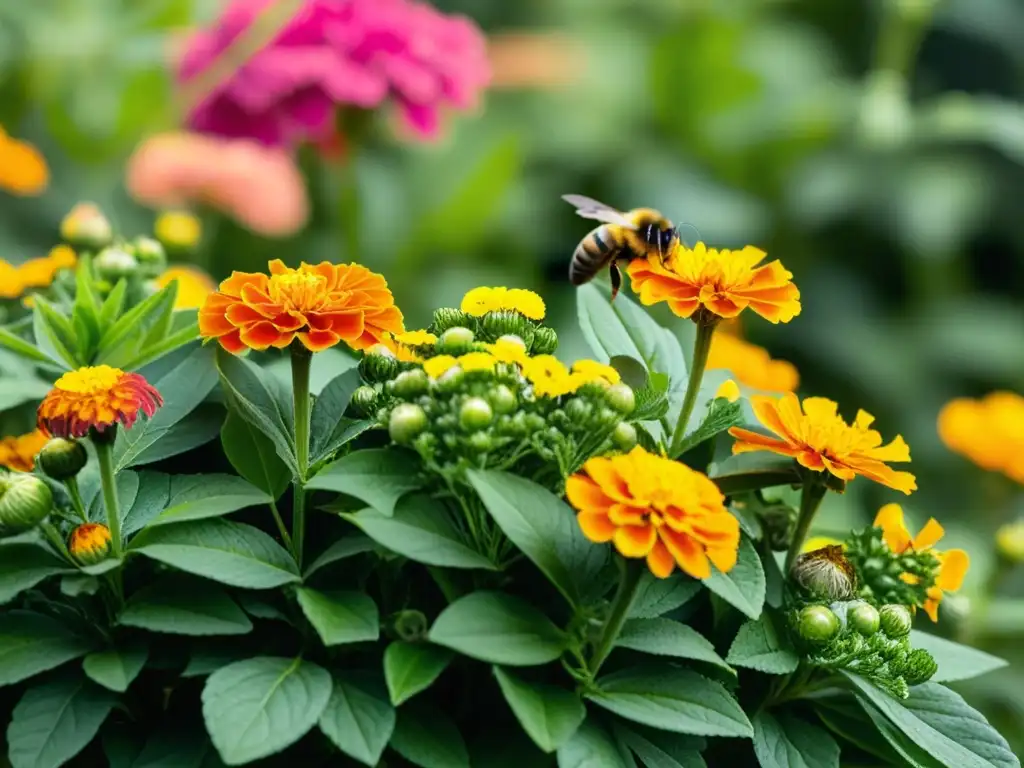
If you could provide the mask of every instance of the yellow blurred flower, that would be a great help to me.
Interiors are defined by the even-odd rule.
[[[22,472],[31,472],[35,465],[35,458],[49,439],[45,432],[37,429],[29,433],[18,436],[12,436],[0,438],[0,467]]]
[[[154,226],[154,234],[159,241],[169,248],[183,250],[194,248],[201,238],[202,232],[201,224],[198,218],[192,214],[185,211],[172,211],[162,212],[156,219]]]
[[[529,359],[525,344],[519,337],[511,336],[501,336],[495,343],[485,345],[488,352],[495,357],[498,362],[522,365]]]
[[[571,374],[564,364],[552,355],[540,355],[530,358],[522,367],[523,375],[531,382],[535,395],[539,397],[556,397],[575,392],[584,381],[581,376]]]
[[[715,398],[724,398],[733,403],[740,399],[741,393],[738,386],[734,380],[728,379],[721,384],[717,389],[715,394]]]
[[[53,248],[47,256],[30,259],[20,265],[16,266],[0,259],[0,298],[17,298],[27,290],[48,287],[61,270],[73,268],[77,261],[75,251],[65,245],[60,245]],[[27,298],[22,304],[32,306]]]
[[[802,547],[801,552],[806,553],[832,546],[837,546],[844,548],[843,543],[839,540],[831,537],[823,536],[814,536],[808,538]]]
[[[478,287],[466,293],[461,304],[461,310],[470,315],[478,317],[493,311],[512,310],[532,320],[539,321],[544,318],[546,310],[544,302],[539,295],[531,291],[523,289],[510,289],[503,287]]]
[[[448,355],[438,355],[423,362],[423,368],[430,378],[436,379],[452,368],[459,364],[455,357]]]
[[[493,370],[498,361],[495,357],[485,352],[471,352],[457,357],[457,364],[466,372],[485,370]]]
[[[437,336],[425,330],[412,330],[400,334],[395,337],[399,343],[411,346],[418,346],[431,345],[437,342]]]
[[[18,196],[35,196],[41,194],[47,186],[49,179],[48,167],[41,153],[29,143],[12,138],[0,126],[0,188]]]
[[[211,277],[199,268],[189,265],[178,265],[169,267],[155,280],[157,287],[161,289],[173,281],[177,281],[177,294],[174,306],[174,310],[197,309],[201,307],[209,294],[216,290],[216,284]]]
[[[618,371],[612,366],[600,363],[596,361],[587,359],[583,359],[575,362],[572,367],[572,374],[580,378],[581,383],[586,383],[596,381],[604,382],[612,385],[617,384],[621,381],[621,377]]]
[[[773,360],[766,349],[745,341],[733,335],[718,331],[713,337],[706,369],[725,369],[730,371],[740,383],[755,389],[781,393],[795,391],[799,384],[799,375],[795,367],[791,363],[781,360]]]
[[[0,299],[11,299],[16,298],[21,295],[23,288],[20,274],[18,268],[4,260],[0,259]]]
[[[983,469],[1000,472],[1020,483],[1024,483],[1024,398],[1012,392],[998,391],[989,394],[979,400],[964,398],[955,399],[945,405],[940,412],[937,425],[940,438],[949,449],[964,456]]]
[[[1008,561],[1019,563],[1024,561],[1024,519],[1020,519],[1003,525],[996,531],[996,548],[998,553]]]

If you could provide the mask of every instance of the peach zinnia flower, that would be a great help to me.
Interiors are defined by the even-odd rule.
[[[802,404],[794,394],[788,393],[777,399],[766,396],[752,396],[750,401],[759,422],[778,437],[771,437],[735,426],[728,431],[737,440],[732,449],[734,454],[752,451],[769,451],[793,457],[805,468],[820,472],[826,471],[843,480],[852,480],[857,474],[909,495],[917,486],[913,474],[890,469],[885,462],[910,462],[909,448],[900,435],[883,447],[880,433],[869,428],[875,417],[860,409],[853,423],[848,425],[837,412],[837,403],[822,397],[807,397]]]
[[[927,589],[927,597],[922,607],[933,622],[938,620],[938,607],[945,592],[953,592],[961,587],[969,565],[969,556],[963,549],[952,549],[941,552],[931,548],[944,536],[944,529],[934,518],[930,519],[916,536],[911,536],[905,524],[902,508],[897,504],[887,504],[880,509],[872,525],[882,528],[885,542],[894,554],[901,555],[908,551],[919,552],[930,551],[938,560],[940,565],[933,585]],[[916,577],[911,574],[904,574],[902,578],[910,584],[916,583]]]
[[[207,338],[216,338],[224,349],[236,354],[248,349],[286,348],[296,337],[311,352],[321,351],[343,341],[354,349],[361,350],[383,342],[385,332],[399,334],[404,331],[402,316],[383,277],[357,264],[333,265],[325,261],[317,265],[302,263],[298,269],[288,268],[280,259],[269,262],[270,274],[237,272],[221,283],[219,291],[210,295],[199,312],[200,334]]]
[[[799,383],[799,375],[795,367],[787,361],[772,359],[767,350],[726,333],[717,332],[712,339],[707,365],[707,370],[728,369],[739,382],[754,389],[781,393],[795,391]]]
[[[11,436],[0,439],[0,466],[17,471],[26,472],[31,472],[35,464],[35,458],[50,438],[42,431],[37,429],[29,433],[18,436]]]
[[[1012,392],[996,391],[978,400],[959,398],[947,403],[940,412],[937,425],[940,438],[949,449],[964,456],[983,469],[1001,472],[1017,482],[1024,483],[1024,398]]]
[[[659,578],[667,578],[677,567],[697,579],[711,576],[710,562],[723,572],[730,571],[736,562],[739,539],[739,522],[725,507],[723,495],[709,478],[681,463],[651,454],[638,445],[628,455],[589,459],[580,473],[567,478],[566,493],[570,502],[578,511],[577,520],[585,536],[596,544],[611,541],[623,556],[631,558],[644,557],[652,573]]]
[[[38,426],[54,437],[77,438],[86,436],[92,429],[101,433],[119,423],[130,429],[133,425],[140,411],[150,418],[163,403],[162,396],[141,374],[130,373],[105,365],[81,368],[66,373],[59,378],[38,408]]]
[[[634,259],[628,267],[633,289],[645,306],[665,301],[676,315],[687,318],[702,308],[719,318],[734,318],[747,307],[772,323],[787,322],[800,313],[799,289],[791,282],[792,274],[777,260],[762,266],[757,266],[766,256],[766,252],[749,245],[740,250],[713,249],[700,242],[692,250],[679,242],[662,265],[657,255],[644,259]]]

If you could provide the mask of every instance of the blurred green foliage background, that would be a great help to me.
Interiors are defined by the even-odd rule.
[[[920,489],[904,506],[918,526],[932,514],[948,528],[944,543],[969,549],[973,565],[960,599],[946,599],[940,629],[1015,659],[1012,669],[962,687],[1021,751],[1024,714],[1024,578],[1021,568],[997,567],[991,534],[1022,509],[1020,489],[1002,477],[988,476],[944,448],[936,436],[936,413],[951,397],[1024,387],[1024,104],[1024,4],[1017,0],[869,0],[857,3],[810,0],[436,0],[439,8],[469,14],[489,35],[550,33],[571,72],[552,72],[551,87],[494,88],[477,114],[455,116],[440,143],[402,144],[380,119],[352,141],[348,162],[333,164],[303,152],[315,213],[304,232],[286,241],[265,241],[208,211],[201,260],[219,280],[233,269],[261,270],[267,258],[357,260],[386,274],[412,328],[426,322],[433,307],[457,302],[466,289],[481,284],[532,287],[544,296],[566,360],[587,354],[575,325],[575,299],[565,276],[569,255],[588,228],[558,196],[582,192],[624,209],[647,204],[697,228],[703,240],[718,246],[758,245],[790,268],[803,293],[804,313],[787,326],[747,321],[745,335],[799,366],[802,392],[835,398],[849,417],[860,406],[877,415],[883,436],[902,433],[912,448]],[[219,0],[34,0],[0,6],[0,126],[40,147],[52,168],[51,188],[40,198],[0,197],[0,256],[14,262],[44,254],[55,241],[59,220],[79,199],[98,202],[124,233],[149,232],[154,213],[132,203],[123,186],[125,162],[143,136],[177,126],[168,37],[217,17]],[[861,480],[826,505],[821,528],[838,531],[867,522],[892,493]]]

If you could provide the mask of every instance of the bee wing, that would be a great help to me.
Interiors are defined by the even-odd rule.
[[[635,225],[621,212],[607,205],[586,196],[572,194],[562,195],[562,199],[577,207],[576,212],[579,216],[625,227],[631,229],[636,229]]]

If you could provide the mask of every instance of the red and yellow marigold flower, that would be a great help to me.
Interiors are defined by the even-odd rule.
[[[22,472],[31,472],[35,465],[35,458],[49,439],[49,435],[38,429],[29,433],[18,436],[12,436],[0,438],[0,467]]]
[[[787,361],[772,359],[766,349],[742,340],[736,336],[719,331],[713,336],[706,368],[710,370],[724,369],[730,371],[739,382],[754,389],[781,393],[795,391],[799,384],[799,375],[795,367]]]
[[[172,282],[177,281],[177,292],[174,306],[174,310],[198,309],[202,307],[208,296],[216,290],[216,285],[211,277],[205,272],[197,267],[189,265],[178,265],[167,268],[155,281],[156,286],[161,289]]]
[[[45,190],[49,180],[49,169],[41,153],[29,143],[12,138],[0,126],[0,188],[19,196],[37,196]]]
[[[544,302],[538,294],[524,289],[510,289],[503,287],[478,287],[466,293],[461,304],[461,310],[472,316],[479,317],[493,311],[512,310],[532,320],[538,321],[543,320],[546,310]]]
[[[791,282],[792,274],[777,260],[762,266],[757,266],[766,256],[765,252],[749,245],[740,250],[713,249],[700,242],[692,250],[680,242],[662,264],[659,256],[633,260],[627,269],[633,288],[645,306],[665,301],[676,315],[688,318],[701,309],[719,318],[734,318],[747,308],[773,323],[788,322],[801,312],[799,289]]]
[[[269,262],[269,274],[237,272],[221,283],[219,291],[209,295],[199,313],[200,334],[206,338],[216,338],[224,349],[236,354],[248,349],[286,348],[296,339],[312,352],[321,351],[344,341],[351,349],[362,350],[382,342],[385,333],[400,334],[404,332],[403,319],[384,278],[358,264],[334,265],[324,261],[317,265],[303,263],[298,269],[287,267],[280,259]]]
[[[630,558],[644,558],[655,577],[667,578],[676,567],[696,578],[709,578],[712,563],[722,572],[730,571],[736,562],[739,539],[739,521],[725,509],[723,496],[715,484],[703,474],[675,461],[652,454],[637,445],[629,454],[607,458],[593,458],[586,462],[583,471],[567,479],[566,492],[570,502],[578,511],[577,520],[585,536],[595,543],[612,542],[621,555]]]
[[[150,418],[164,402],[157,390],[140,374],[130,373],[105,365],[82,368],[66,373],[59,378],[38,408],[38,427],[54,437],[71,438],[85,437],[92,430],[101,433],[119,423],[130,429],[141,412]]]
[[[913,474],[892,470],[885,462],[910,462],[909,448],[900,435],[883,447],[880,433],[869,428],[875,418],[861,409],[852,424],[848,424],[837,412],[837,403],[822,397],[807,397],[802,403],[790,392],[778,399],[766,396],[753,396],[750,401],[754,411],[761,424],[777,436],[773,437],[733,426],[728,432],[737,439],[732,449],[734,454],[752,451],[769,451],[794,458],[805,468],[819,472],[826,471],[840,479],[848,481],[859,475],[909,495],[917,486]]]
[[[68,543],[68,551],[76,561],[83,565],[91,565],[103,560],[111,550],[112,544],[111,533],[107,526],[99,523],[86,523],[76,527],[71,533]]]
[[[965,457],[983,469],[1000,472],[1020,483],[1024,483],[1024,397],[1011,392],[998,391],[990,393],[981,399],[958,398],[946,404],[940,412],[937,425],[940,438],[949,449]]]
[[[927,589],[927,597],[922,607],[933,622],[938,620],[938,607],[946,592],[954,592],[961,587],[969,565],[969,556],[962,548],[939,551],[932,549],[944,534],[944,529],[934,518],[930,519],[916,536],[912,536],[907,529],[902,508],[897,504],[887,504],[880,509],[872,525],[882,528],[885,542],[893,553],[900,555],[908,551],[920,552],[929,551],[938,559],[940,565],[933,585]],[[916,583],[916,577],[911,574],[904,574],[902,578],[909,584]]]

